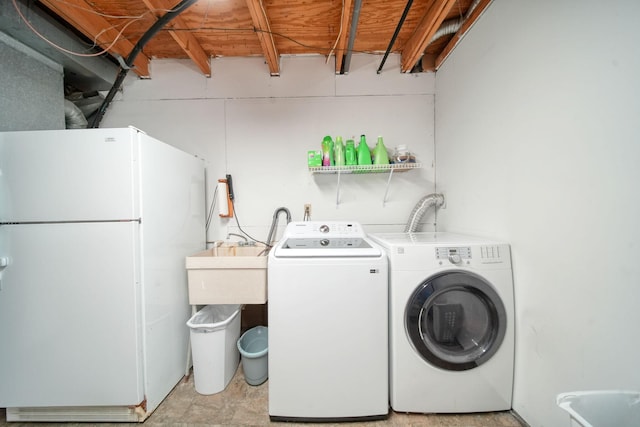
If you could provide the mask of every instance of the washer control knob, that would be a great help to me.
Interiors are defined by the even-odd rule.
[[[321,239],[320,241],[320,245],[323,246],[328,246],[330,244],[330,240],[328,239]]]
[[[319,229],[321,233],[328,233],[330,230],[328,225],[321,225]]]
[[[458,254],[452,254],[450,255],[449,256],[449,261],[454,264],[458,264],[462,262],[462,259],[460,255]]]

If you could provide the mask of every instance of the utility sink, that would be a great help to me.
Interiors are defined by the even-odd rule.
[[[186,257],[186,265],[188,277],[189,304],[194,305],[217,304],[264,304],[267,300],[267,248],[264,244],[244,245],[236,243],[227,243],[219,241],[213,248]]]

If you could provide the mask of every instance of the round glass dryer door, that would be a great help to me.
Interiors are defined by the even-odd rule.
[[[413,293],[406,308],[405,325],[408,336],[415,350],[428,362],[443,369],[461,371],[475,368],[490,359],[500,346],[505,335],[507,318],[504,305],[491,284],[473,273],[456,271],[433,276],[425,280]]]

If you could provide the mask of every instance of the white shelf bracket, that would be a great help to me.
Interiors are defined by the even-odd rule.
[[[388,170],[389,174],[383,200],[383,208],[386,204],[391,180],[395,171],[400,172],[404,172],[422,167],[422,163],[406,163],[402,164],[374,165],[357,165],[335,166],[309,166],[308,169],[313,174],[337,174],[336,203],[336,207],[339,207],[340,201],[340,192],[341,178],[342,174],[363,174],[383,172]]]
[[[340,203],[340,186],[341,182],[340,181],[341,177],[341,173],[339,169],[337,172],[337,180],[336,199],[336,208],[338,208]]]
[[[387,182],[384,196],[383,201],[383,208],[386,204],[387,199],[390,183],[393,175],[394,169],[390,169],[389,176]]]

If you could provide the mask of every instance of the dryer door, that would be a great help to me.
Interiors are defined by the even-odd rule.
[[[505,335],[507,318],[504,305],[499,296],[490,283],[473,273],[461,271],[452,271],[429,277],[413,293],[406,308],[405,323],[407,334],[414,348],[427,362],[446,370],[461,371],[475,368],[490,359],[500,346]]]

